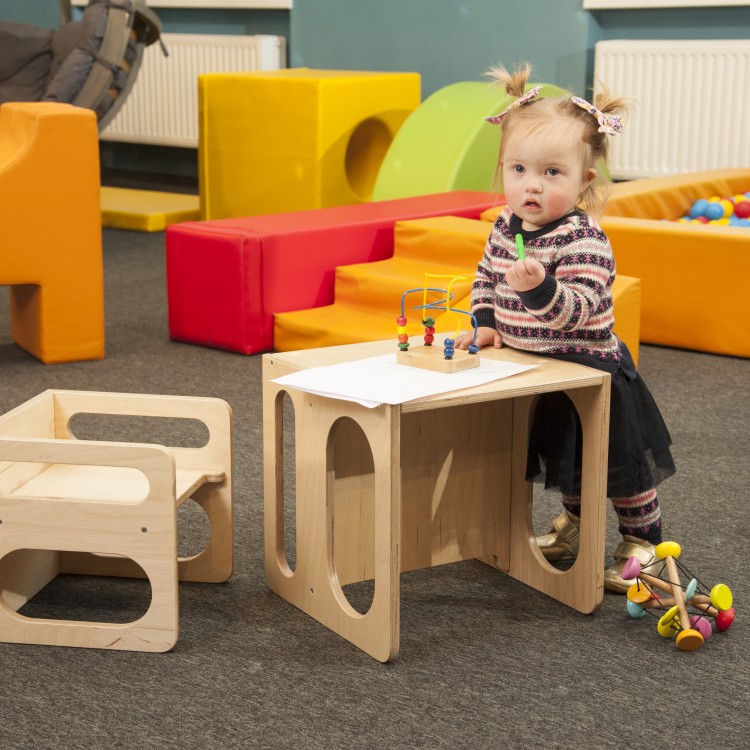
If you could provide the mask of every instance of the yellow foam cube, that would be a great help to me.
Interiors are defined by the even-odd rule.
[[[393,138],[406,118],[420,104],[420,76],[416,73],[399,73],[322,70],[300,68],[265,72],[205,74],[199,77],[199,176],[202,219],[212,219],[245,216],[358,203],[369,201],[378,171]]]

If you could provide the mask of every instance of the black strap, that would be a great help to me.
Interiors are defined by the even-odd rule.
[[[72,18],[72,13],[71,0],[59,0],[60,10],[60,25],[70,22]]]

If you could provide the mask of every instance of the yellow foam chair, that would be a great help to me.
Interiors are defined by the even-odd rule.
[[[750,190],[750,169],[725,169],[638,180],[616,185],[600,222],[611,241],[619,273],[640,277],[642,281],[642,342],[726,355],[750,357],[750,322],[746,302],[750,294],[750,229],[743,227],[683,223],[675,220],[688,213],[694,201],[700,198],[732,196]],[[719,283],[711,280],[717,273],[723,278]]]
[[[104,314],[98,135],[96,115],[93,111],[66,104],[37,102],[31,103],[7,103],[0,105],[0,225],[2,232],[0,263],[0,285],[11,285],[10,304],[12,336],[17,344],[45,363],[98,359],[104,357]]]
[[[370,200],[377,173],[393,138],[406,118],[420,103],[420,74],[324,70],[300,68],[265,72],[210,74],[199,76],[199,173],[202,219],[220,219],[360,203]]]

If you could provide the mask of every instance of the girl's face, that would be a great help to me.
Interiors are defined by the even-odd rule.
[[[549,138],[549,133],[540,132],[532,135],[527,135],[516,130],[510,136],[503,146],[502,170],[503,188],[508,205],[522,221],[522,228],[527,231],[535,231],[569,213],[575,209],[580,195],[596,176],[596,170],[590,169],[584,174],[578,143],[569,139]]]

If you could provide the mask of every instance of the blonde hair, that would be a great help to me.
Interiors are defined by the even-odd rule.
[[[584,190],[578,198],[578,207],[594,215],[602,210],[609,196],[609,182],[606,168],[609,144],[607,134],[599,131],[599,124],[596,118],[573,102],[571,93],[553,97],[538,97],[521,106],[509,109],[500,124],[501,140],[495,175],[495,187],[502,189],[502,166],[505,142],[511,134],[520,131],[527,135],[548,131],[567,143],[577,142],[582,166],[582,178],[589,174],[590,169],[596,169],[597,176]],[[528,62],[510,72],[501,65],[490,69],[487,74],[495,82],[503,85],[508,95],[518,98],[524,94],[533,68]],[[625,99],[613,97],[604,89],[594,97],[594,106],[606,115],[627,111],[629,104]]]

